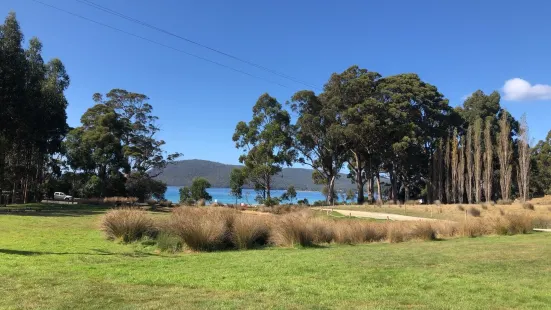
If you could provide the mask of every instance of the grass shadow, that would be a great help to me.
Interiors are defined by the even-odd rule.
[[[0,254],[27,256],[53,255],[84,255],[107,256],[125,256],[136,257],[159,256],[155,254],[142,252],[126,253],[115,253],[99,249],[91,249],[96,253],[86,252],[88,253],[78,252],[60,252],[38,251],[17,250],[9,249],[0,249]]]

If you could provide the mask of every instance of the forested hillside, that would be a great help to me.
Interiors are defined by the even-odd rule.
[[[156,178],[166,183],[170,186],[190,186],[194,177],[204,177],[211,183],[212,187],[226,188],[229,187],[229,179],[230,173],[233,168],[242,168],[242,166],[225,164],[203,160],[186,160],[178,161],[166,167],[162,174]],[[274,189],[286,189],[289,185],[293,185],[299,190],[321,190],[323,185],[314,184],[312,180],[312,170],[299,168],[284,168],[283,171],[274,178]],[[356,188],[345,175],[341,173],[341,177],[337,180],[336,189],[343,189]]]

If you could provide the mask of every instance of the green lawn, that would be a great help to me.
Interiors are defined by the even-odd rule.
[[[272,248],[252,251],[207,253],[157,254],[154,246],[147,242],[124,245],[105,240],[98,228],[101,211],[95,208],[86,211],[82,207],[76,211],[61,210],[44,214],[0,214],[0,308],[110,309],[219,308],[304,308],[327,309],[331,308],[426,309],[543,309],[551,306],[551,234],[539,233],[520,236],[467,238],[430,242],[412,242],[397,244],[376,244],[299,249]]]

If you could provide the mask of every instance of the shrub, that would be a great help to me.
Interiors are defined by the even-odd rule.
[[[464,207],[461,205],[457,205],[457,209],[460,211],[465,211]]]
[[[232,232],[231,236],[233,245],[238,249],[249,249],[264,246],[268,244],[270,234],[270,230],[267,224],[262,217],[263,216],[242,214],[236,217],[233,223]]]
[[[522,204],[523,209],[530,210],[534,211],[535,209],[534,205],[532,203],[526,202]]]
[[[505,216],[505,220],[507,221],[507,230],[509,235],[520,234],[525,234],[531,232],[533,228],[532,218],[530,216],[521,214],[510,214]]]
[[[121,209],[111,210],[106,213],[102,218],[101,227],[108,239],[116,239],[125,242],[130,242],[138,240],[147,235],[150,235],[154,233],[154,227],[152,219],[148,216],[146,212],[138,209],[122,208]]]
[[[230,209],[214,208],[206,208],[181,207],[173,210],[171,217],[169,221],[169,226],[172,233],[180,238],[189,248],[199,251],[208,251],[223,250],[231,247],[231,229],[236,212]]]
[[[497,199],[497,204],[500,205],[511,205],[512,203],[513,202],[509,200],[505,200],[499,199],[498,201]]]
[[[365,238],[363,233],[361,224],[356,221],[340,221],[334,223],[334,241],[338,243],[345,244],[355,244],[364,242]]]
[[[307,218],[305,217],[294,214],[289,214],[281,217],[274,226],[271,238],[272,243],[281,246],[287,246],[291,247],[299,244],[302,246],[309,246],[313,245],[315,236],[309,228],[307,224]]]
[[[469,212],[470,215],[474,217],[480,217],[481,213],[480,210],[474,207],[471,207],[468,212]]]
[[[488,228],[486,223],[479,219],[474,219],[463,223],[463,236],[472,237],[478,237],[484,235],[488,233]]]
[[[202,206],[200,207],[205,206],[206,206],[206,200],[202,198],[198,200],[197,201],[197,206]]]
[[[387,240],[392,243],[396,243],[403,242],[407,240],[407,233],[405,229],[404,230],[405,226],[401,223],[393,222],[395,223],[389,223],[387,226]]]
[[[486,204],[481,204],[481,208],[484,210],[488,210],[488,205]]]
[[[461,229],[460,231],[459,223],[450,221],[438,221],[431,224],[434,228],[438,237],[453,237],[459,234],[460,234]]]
[[[103,198],[103,204],[114,205],[130,205],[135,204],[138,200],[138,198],[134,197],[120,197],[114,196],[116,197],[107,197]]]
[[[437,238],[437,232],[430,222],[428,221],[418,221],[420,222],[414,224],[411,230],[410,235],[411,238],[429,241],[438,239]]]
[[[309,229],[313,235],[313,243],[317,244],[324,243],[329,243],[333,241],[335,236],[334,227],[334,222],[320,219],[318,218],[312,218],[307,223],[307,229]]]
[[[540,216],[532,219],[532,226],[535,228],[542,228],[544,229],[551,228],[551,217],[546,217]]]
[[[164,231],[161,231],[157,237],[157,245],[158,247],[161,251],[174,253],[180,251],[182,248],[182,243],[179,237]]]

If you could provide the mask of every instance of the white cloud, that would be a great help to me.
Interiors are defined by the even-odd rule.
[[[520,78],[514,78],[506,81],[503,87],[504,99],[506,100],[515,101],[538,100],[551,100],[551,85],[539,84],[531,85],[529,82]]]

